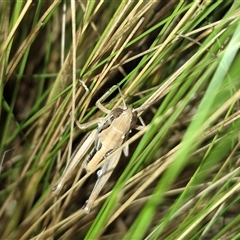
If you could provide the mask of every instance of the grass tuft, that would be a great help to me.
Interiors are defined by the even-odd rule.
[[[0,239],[179,239],[239,239],[239,177],[240,172],[239,151],[240,83],[239,79],[240,1],[224,1],[167,1],[89,1],[0,1],[1,14],[0,19],[1,38],[0,45],[0,160]],[[89,196],[96,181],[96,174],[92,172],[86,174],[82,168],[86,156],[82,156],[79,166],[68,178],[59,194],[53,194],[52,188],[58,180],[75,149],[84,142],[96,124],[82,131],[75,126],[74,115],[80,123],[87,123],[105,115],[94,103],[116,83],[120,88],[126,102],[139,112],[146,125],[141,130],[132,132],[119,151],[129,144],[129,157],[122,156],[114,172],[95,202],[90,214],[85,214],[82,207]],[[110,109],[122,104],[121,95],[115,90],[104,100],[104,105]]]

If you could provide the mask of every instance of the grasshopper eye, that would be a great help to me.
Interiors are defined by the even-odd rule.
[[[119,117],[124,111],[124,109],[122,108],[118,107],[114,109],[111,111],[111,112],[113,119],[115,119]]]

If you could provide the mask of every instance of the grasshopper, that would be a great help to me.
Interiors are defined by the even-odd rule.
[[[93,130],[90,134],[79,148],[74,152],[69,164],[66,167],[60,179],[53,189],[53,191],[60,191],[66,179],[72,170],[74,170],[77,165],[93,144],[95,138],[94,145],[88,156],[84,167],[87,172],[91,172],[95,170],[98,164],[105,158],[111,154],[113,156],[103,164],[100,170],[97,171],[97,176],[98,178],[88,200],[86,202],[84,208],[85,213],[89,213],[92,207],[94,202],[111,175],[119,160],[121,155],[121,151],[114,153],[115,150],[120,147],[126,140],[132,128],[139,129],[143,127],[136,125],[138,117],[137,115],[137,111],[132,109],[130,106],[126,105],[120,90],[117,85],[123,102],[123,106],[118,106],[111,110],[107,109],[102,105],[101,101],[106,98],[115,86],[113,86],[110,90],[103,95],[96,103],[97,107],[108,115],[105,118],[97,119],[98,123],[97,129]],[[128,156],[128,147],[124,147],[123,151],[125,156]],[[77,124],[81,128],[87,127]],[[141,122],[143,123],[140,117]]]

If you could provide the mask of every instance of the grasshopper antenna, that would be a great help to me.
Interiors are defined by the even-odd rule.
[[[124,109],[125,110],[128,108],[125,101],[121,90],[119,86],[117,85],[116,85],[118,89],[123,103]]]

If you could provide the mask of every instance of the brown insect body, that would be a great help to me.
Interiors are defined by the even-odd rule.
[[[108,180],[119,161],[121,155],[121,151],[114,153],[115,150],[123,144],[131,130],[137,121],[137,116],[131,107],[125,105],[124,107],[118,107],[112,110],[104,120],[104,124],[99,126],[98,131],[98,142],[96,145],[100,147],[97,151],[95,147],[95,152],[89,160],[85,167],[88,172],[94,170],[99,162],[112,153],[112,157],[108,161],[104,163],[100,170],[97,171],[98,179],[85,205],[84,210],[88,214],[95,200],[98,196],[100,192]],[[129,152],[123,150],[126,156]]]
[[[98,143],[99,149],[95,149],[95,153],[93,157],[88,160],[85,167],[86,171],[92,171],[99,163],[103,158],[107,156],[111,153],[116,149],[122,145],[130,131],[137,121],[137,117],[136,115],[129,106],[125,107],[118,107],[112,110],[107,118],[104,125],[98,129]]]

